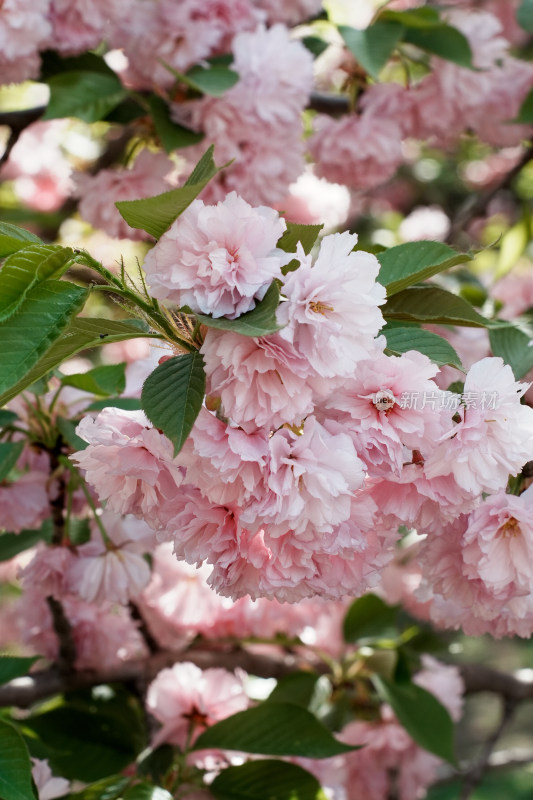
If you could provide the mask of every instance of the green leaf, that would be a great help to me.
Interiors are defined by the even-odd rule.
[[[74,254],[70,248],[63,248],[59,246],[37,244],[24,247],[7,258],[0,272],[0,323],[15,313],[21,305],[28,291],[39,281],[61,277]]]
[[[396,22],[378,21],[364,30],[360,30],[347,26],[339,26],[339,31],[352,55],[371,77],[377,80],[380,72],[387,62],[391,54],[404,33],[404,27]]]
[[[414,683],[397,685],[390,682],[374,674],[372,680],[381,699],[390,705],[399,721],[414,740],[423,748],[445,760],[455,765],[454,746],[454,729],[453,722],[447,709],[438,701],[434,695]]]
[[[343,624],[343,633],[345,641],[350,643],[369,638],[387,638],[397,635],[398,631],[396,624],[397,607],[388,605],[375,594],[366,594],[353,602],[347,612]]]
[[[278,680],[277,684],[265,702],[288,703],[295,704],[307,709],[312,701],[314,696],[317,682],[319,678],[318,674],[308,671],[297,671],[286,676]]]
[[[110,397],[92,402],[85,410],[88,411],[99,411],[105,408],[110,407],[128,410],[142,410],[141,402],[138,398],[124,397]]]
[[[68,800],[118,800],[122,795],[123,790],[127,787],[130,782],[131,778],[125,777],[121,775],[114,775],[94,783],[92,783],[80,792],[72,793],[68,796]]]
[[[123,100],[127,97],[127,92],[123,87],[118,77],[114,74],[82,70],[74,70],[54,75],[47,81],[50,89],[50,99],[43,119],[47,120],[56,118],[71,117],[76,117],[88,123],[95,122],[102,119]]]
[[[490,327],[493,323],[479,314],[466,300],[436,286],[427,285],[408,288],[390,297],[382,310],[384,316],[387,321],[392,320],[473,327]]]
[[[203,133],[194,131],[176,123],[171,119],[168,105],[162,98],[157,95],[150,95],[149,102],[152,117],[156,131],[166,152],[169,153],[176,149],[190,146],[199,143],[204,137]]]
[[[141,398],[142,408],[154,426],[160,429],[173,442],[175,455],[179,452],[188,436],[201,409],[205,392],[205,376],[202,356],[198,351],[174,357],[162,363],[147,378],[143,386]]]
[[[4,480],[15,465],[21,454],[24,446],[24,442],[21,441],[17,442],[0,442],[0,481]]]
[[[405,27],[424,28],[430,28],[440,24],[440,18],[436,9],[424,7],[402,11],[383,10],[379,16],[379,21],[395,22],[404,25]]]
[[[297,765],[275,760],[266,759],[223,769],[210,785],[209,789],[217,800],[326,800],[326,796],[322,790],[316,778],[308,772]]]
[[[1,408],[0,413],[0,429],[11,425],[17,421],[18,417],[16,413]]]
[[[472,52],[467,38],[457,29],[449,25],[443,23],[425,28],[408,27],[403,36],[404,41],[414,45],[424,50],[463,67],[473,69]]]
[[[522,0],[522,2],[516,13],[516,18],[519,25],[525,30],[530,33],[533,33],[533,0]]]
[[[168,744],[164,744],[154,749],[150,748],[143,752],[139,758],[137,764],[137,773],[142,776],[157,783],[163,780],[165,775],[171,767],[175,757],[174,748]]]
[[[258,302],[254,309],[232,320],[225,317],[214,318],[206,315],[196,314],[197,320],[208,327],[232,331],[239,334],[256,338],[274,333],[284,327],[278,324],[276,317],[276,310],[279,304],[280,293],[277,282],[273,281],[262,301]]]
[[[0,797],[4,800],[36,800],[32,785],[31,763],[27,749],[22,738],[16,729],[6,721],[0,719]]]
[[[73,316],[81,310],[88,295],[88,290],[66,281],[47,280],[31,288],[18,312],[7,321],[0,324],[0,350],[2,357],[0,364],[0,395],[6,392],[28,376],[31,370],[65,329]],[[27,385],[43,375],[38,375],[26,384]],[[0,404],[7,402],[0,397]]]
[[[319,57],[329,46],[329,43],[319,37],[312,35],[310,35],[305,37],[301,40],[302,44],[308,49],[315,58]]]
[[[528,94],[523,102],[518,115],[516,122],[528,124],[533,124],[533,88]]]
[[[48,711],[25,718],[21,725],[25,734],[32,754],[40,758],[48,758],[52,770],[71,780],[79,780],[89,783],[118,773],[134,760],[139,752],[145,745],[145,734],[142,710],[136,698],[129,692],[121,688],[113,689],[106,686],[96,688],[91,692],[70,693],[68,701]]]
[[[130,787],[123,793],[122,797],[126,800],[173,800],[173,796],[168,791],[161,787],[150,783],[146,781],[142,782]]]
[[[69,520],[68,531],[68,537],[71,544],[77,547],[88,542],[91,537],[90,521],[86,518],[72,518]]]
[[[41,53],[41,73],[40,77],[42,81],[47,81],[55,75],[67,72],[80,71],[94,73],[101,73],[116,78],[116,74],[108,65],[103,57],[91,52],[86,52],[76,56],[62,57],[54,50],[48,50]]]
[[[159,335],[147,333],[139,329],[137,324],[138,320],[122,321],[83,317],[73,320],[60,337],[29,372],[18,382],[0,396],[0,405],[5,404],[22,391],[46,375],[64,361],[81,351],[113,342],[118,342],[135,338],[160,338]]]
[[[310,253],[320,233],[323,228],[323,224],[315,225],[307,225],[288,222],[286,231],[277,243],[277,247],[288,253],[296,253],[296,247],[298,242],[300,242],[306,254]]]
[[[416,350],[427,356],[436,364],[440,366],[449,365],[464,370],[461,361],[457,353],[447,340],[440,336],[424,329],[412,326],[406,327],[388,325],[379,332],[384,334],[387,340],[387,354],[400,355],[410,350]]]
[[[83,450],[87,447],[88,443],[79,437],[76,433],[77,422],[58,416],[56,419],[56,424],[65,442],[77,451]]]
[[[17,251],[31,243],[41,243],[41,240],[34,234],[24,229],[9,223],[4,222],[0,222],[0,259]]]
[[[304,756],[310,758],[325,758],[358,749],[337,741],[328,730],[308,711],[300,706],[287,703],[267,702],[233,715],[215,724],[200,735],[193,746],[195,750],[218,748],[258,754],[282,756]]]
[[[517,380],[523,377],[533,368],[533,346],[529,346],[532,337],[513,325],[500,328],[496,328],[489,331],[489,336],[492,353],[493,355],[502,357],[505,363],[510,365]]]
[[[387,296],[389,297],[415,283],[422,281],[454,266],[473,260],[471,255],[457,252],[447,245],[440,242],[430,241],[406,242],[376,255],[381,266],[377,281],[387,288]]]
[[[0,563],[9,560],[20,553],[34,546],[40,541],[50,542],[52,537],[52,527],[48,519],[38,530],[24,530],[18,533],[6,533],[0,534]]]
[[[239,80],[239,74],[225,66],[214,66],[204,67],[200,65],[196,65],[188,71],[184,77],[187,84],[192,88],[202,93],[215,97],[220,97],[229,89],[233,87]]]
[[[5,684],[16,678],[27,675],[31,666],[39,660],[40,656],[24,657],[0,654],[0,684]]]
[[[64,386],[71,386],[96,395],[109,396],[113,394],[119,394],[123,392],[125,387],[126,381],[125,373],[126,365],[125,361],[117,364],[98,366],[84,373],[78,373],[65,376],[60,380]]]
[[[153,197],[140,200],[126,201],[120,201],[115,204],[123,218],[131,227],[144,230],[158,240],[174,221],[192,202],[207,184],[210,179],[216,175],[220,168],[216,167],[213,160],[213,145],[206,152],[183,187],[177,188]]]

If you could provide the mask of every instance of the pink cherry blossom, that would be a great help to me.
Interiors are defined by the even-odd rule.
[[[51,0],[50,19],[53,30],[51,38],[50,47],[64,54],[75,54],[88,50],[96,48],[104,39],[108,38],[111,27],[119,16],[124,13],[124,6],[121,0],[79,0]],[[128,14],[132,12],[135,3],[129,3]]]
[[[285,423],[299,424],[304,416],[312,411],[313,403],[313,388],[307,379],[310,369],[309,363],[299,355],[289,343],[278,334],[269,335],[256,339],[229,332],[209,329],[201,350],[204,357],[208,396],[220,397],[224,414],[246,430],[252,430],[265,426],[277,427]]]
[[[108,508],[118,514],[134,514],[142,517],[155,529],[159,524],[159,515],[164,509],[164,505],[175,495],[182,480],[182,472],[173,456],[173,446],[169,440],[150,425],[142,412],[106,408],[95,417],[84,417],[77,429],[78,435],[90,443],[86,449],[73,455],[72,459],[84,470],[87,481],[93,486],[101,500],[106,500]]]
[[[308,19],[319,13],[322,8],[322,0],[252,0],[253,5],[267,14],[269,23],[278,22],[282,22],[289,26],[304,22]]]
[[[147,699],[147,708],[154,717],[162,723],[162,728],[156,734],[152,743],[153,748],[165,741],[182,747],[186,744],[189,732],[193,734],[192,742],[207,727],[247,707],[248,699],[244,691],[243,682],[244,673],[234,675],[223,669],[217,668],[202,670],[190,662],[184,662],[167,669],[162,670],[148,688]]]
[[[504,364],[502,358],[486,358],[475,363],[469,370],[465,380],[463,396],[465,403],[459,409],[460,422],[452,424],[440,443],[426,461],[425,467],[428,478],[452,474],[459,485],[468,491],[477,494],[483,491],[494,492],[504,487],[510,474],[517,474],[530,457],[533,440],[533,410],[520,404],[520,398],[527,389],[527,384],[516,383],[510,366]]]
[[[194,311],[219,317],[226,316],[233,319],[250,310],[262,299],[274,278],[281,278],[281,268],[287,260],[286,254],[273,252],[286,227],[285,223],[274,210],[266,207],[253,208],[235,193],[231,193],[215,206],[207,206],[200,200],[196,200],[172,225],[146,257],[144,265],[152,295],[160,299],[165,299],[178,306],[187,305]]]
[[[4,481],[0,484],[0,525],[4,530],[17,533],[24,529],[30,529],[39,528],[41,524],[50,514],[49,496],[47,491],[48,473],[31,470],[12,482]]]
[[[46,759],[43,760],[32,757],[32,777],[36,786],[39,800],[52,800],[67,794],[70,790],[70,782],[63,778],[53,776],[51,769]]]
[[[145,148],[136,159],[132,169],[114,168],[100,170],[97,175],[79,174],[76,179],[78,193],[81,197],[78,208],[81,216],[95,228],[104,230],[108,235],[117,238],[144,239],[148,236],[143,230],[131,228],[124,220],[115,206],[116,200],[134,200],[159,194],[172,188],[170,183],[165,180],[174,167],[172,163],[163,152],[153,153]]]
[[[40,65],[39,50],[44,48],[51,30],[48,15],[50,0],[44,0],[36,4],[33,0],[3,0],[0,19],[0,84],[18,83],[30,79],[34,79],[38,76]]]
[[[345,232],[323,237],[315,265],[299,245],[298,251],[299,269],[288,273],[283,286],[283,293],[288,300],[279,306],[277,314],[278,321],[285,326],[280,333],[312,366],[314,371],[325,378],[351,375],[358,361],[367,357],[377,335],[384,322],[378,306],[385,302],[386,291],[376,280],[380,265],[375,256],[363,251],[352,252],[358,236]]]
[[[356,189],[370,189],[390,179],[404,159],[401,148],[402,130],[394,118],[382,118],[376,115],[363,113],[362,115],[348,114],[338,120],[319,113],[314,120],[314,132],[308,143],[309,152],[316,164],[316,174],[334,183],[342,183]]]

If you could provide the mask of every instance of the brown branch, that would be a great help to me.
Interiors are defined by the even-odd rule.
[[[465,664],[460,667],[461,674],[465,685],[465,690],[467,694],[483,692],[492,692],[512,701],[518,702],[533,699],[533,673],[519,673],[515,675],[503,673],[480,664]]]
[[[525,748],[511,748],[491,753],[488,761],[486,772],[497,772],[521,767],[533,763],[533,750]],[[457,780],[461,774],[465,775],[472,769],[472,765],[466,761],[460,764],[459,771],[448,766],[443,767],[440,772],[441,776],[432,786],[444,786]]]
[[[73,638],[71,624],[66,616],[62,605],[60,601],[50,595],[46,599],[52,618],[54,630],[58,639],[59,649],[57,660],[57,666],[58,674],[64,676],[73,671],[76,655],[76,649]]]
[[[162,651],[143,660],[130,661],[113,668],[102,670],[84,670],[64,674],[55,666],[22,678],[16,679],[0,687],[0,707],[15,706],[25,709],[40,700],[58,694],[102,684],[134,681],[149,682],[164,668],[180,662],[190,661],[203,669],[216,666],[232,671],[239,668],[259,677],[269,677],[280,678],[298,669],[311,668],[323,673],[326,669],[324,664],[296,654],[265,655],[241,648],[224,649],[204,643],[203,645],[193,645],[189,648],[179,652]]]
[[[313,92],[310,97],[309,102],[307,107],[318,112],[333,115],[344,114],[350,112],[350,102],[348,96],[329,93]]]
[[[462,788],[459,800],[469,800],[472,794],[481,783],[489,765],[491,755],[497,743],[514,714],[518,701],[506,697],[503,701],[502,713],[499,723],[492,734],[486,741],[479,759],[463,776]]]
[[[498,182],[485,192],[481,194],[469,196],[465,203],[460,207],[451,224],[449,233],[446,241],[451,244],[455,242],[460,233],[477,217],[481,216],[485,213],[488,206],[494,197],[502,190],[509,187],[514,179],[521,171],[533,158],[533,145],[530,145],[524,152],[519,160]]]

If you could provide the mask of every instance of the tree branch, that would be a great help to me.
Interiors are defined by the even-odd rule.
[[[298,669],[314,669],[323,673],[327,669],[323,663],[306,656],[295,654],[266,655],[241,648],[217,648],[211,644],[204,643],[192,646],[180,652],[162,651],[143,660],[130,661],[112,668],[100,670],[82,670],[67,674],[63,673],[55,666],[22,678],[16,679],[0,687],[0,707],[13,706],[27,708],[38,701],[54,695],[102,684],[134,681],[149,682],[164,668],[180,662],[189,661],[204,669],[216,666],[232,671],[239,667],[256,676],[280,678]]]
[[[10,127],[10,134],[5,149],[0,158],[0,167],[8,160],[10,153],[24,129],[41,117],[45,110],[46,106],[40,106],[34,108],[8,112],[0,112],[0,125]]]
[[[517,702],[533,699],[533,670],[522,670],[514,675],[504,673],[480,664],[465,664],[460,667],[461,674],[465,685],[466,694],[470,694],[487,691],[498,694],[507,699]]]
[[[330,93],[312,92],[311,96],[307,107],[318,112],[333,115],[348,113],[350,110],[350,102],[348,96]]]

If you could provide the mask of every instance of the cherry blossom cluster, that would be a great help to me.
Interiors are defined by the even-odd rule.
[[[450,524],[455,531],[460,518],[489,508],[492,496],[505,491],[509,475],[517,474],[530,456],[533,437],[533,411],[519,402],[528,385],[515,382],[511,369],[498,358],[484,357],[469,368],[460,397],[438,387],[438,369],[425,355],[413,350],[398,356],[387,355],[381,310],[386,291],[376,280],[380,266],[374,255],[355,249],[358,237],[347,232],[323,237],[315,260],[299,245],[293,254],[276,248],[285,224],[272,209],[251,207],[234,193],[213,207],[197,199],[151,250],[144,264],[148,286],[161,301],[195,312],[236,321],[260,303],[273,280],[281,285],[277,332],[256,338],[231,330],[206,329],[201,349],[207,378],[206,401],[181,452],[175,458],[169,441],[141,413],[109,408],[83,420],[77,431],[90,445],[74,459],[111,512],[141,516],[163,541],[172,541],[176,556],[192,564],[213,566],[208,582],[220,593],[235,599],[247,595],[293,602],[317,595],[333,599],[359,595],[378,584],[381,572],[394,554],[399,526],[408,526],[427,538],[425,581],[457,596],[457,591],[438,577],[445,560],[429,556],[435,549],[451,547]],[[493,601],[523,596],[523,584],[512,579]],[[504,543],[527,537],[517,522],[511,533],[493,532]],[[438,402],[419,405],[402,402],[409,394],[436,398]],[[491,404],[461,402],[461,397],[493,397]]]

